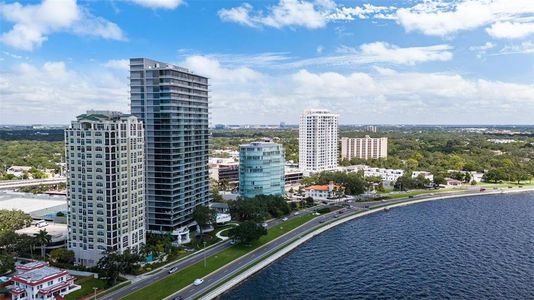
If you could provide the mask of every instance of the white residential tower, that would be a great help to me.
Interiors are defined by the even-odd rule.
[[[109,111],[89,111],[77,117],[65,132],[66,158],[67,165],[68,223],[69,227],[68,248],[75,253],[76,263],[89,266],[95,265],[102,256],[104,251],[113,252],[122,252],[127,249],[137,252],[145,240],[144,163],[144,132],[142,123],[135,116]]]
[[[327,110],[321,109],[315,109],[311,110],[307,110],[300,116],[299,131],[299,166],[306,176],[312,173],[328,170],[333,170],[337,168],[338,158],[338,115]]]

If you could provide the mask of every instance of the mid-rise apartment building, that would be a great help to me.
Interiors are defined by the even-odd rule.
[[[68,248],[74,252],[77,263],[90,266],[95,265],[102,256],[104,251],[108,252],[130,250],[136,253],[145,241],[144,163],[144,135],[143,124],[135,116],[109,111],[90,111],[79,116],[65,132],[66,161],[67,165],[68,229]]]
[[[251,198],[258,195],[283,195],[285,192],[285,167],[284,150],[282,145],[274,143],[257,142],[251,143],[240,146],[240,161],[239,190],[242,197]]]
[[[321,109],[316,109],[312,110],[307,110],[301,115],[299,125],[299,166],[306,176],[312,173],[336,169],[338,164],[338,115],[327,110]]]
[[[387,158],[388,145],[388,141],[387,137],[375,138],[371,138],[370,136],[366,136],[363,138],[353,138],[341,137],[341,158],[344,159],[349,160],[353,158],[366,159],[370,159]]]
[[[208,102],[208,79],[189,70],[170,64],[144,58],[131,58],[130,63],[130,81],[131,113],[144,122],[146,141],[145,151],[146,171],[146,207],[147,230],[159,233],[170,232],[179,244],[189,242],[189,227],[192,223],[192,212],[197,205],[207,205],[211,198],[209,186],[208,155],[209,127]]]

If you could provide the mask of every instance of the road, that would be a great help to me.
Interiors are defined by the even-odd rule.
[[[150,275],[141,275],[142,279],[134,282],[131,284],[115,291],[111,293],[97,298],[100,299],[108,300],[115,299],[119,299],[144,287],[171,275],[167,272],[170,268],[177,267],[179,271],[203,260],[205,256],[207,257],[212,256],[232,246],[230,241],[225,241],[198,253],[192,254],[186,258],[160,270]],[[268,228],[271,228],[284,222],[280,219],[275,219],[268,222]],[[301,211],[303,215],[313,210],[310,208],[302,211]],[[292,215],[287,217],[290,219],[297,217],[297,216]]]
[[[337,211],[320,216],[297,228],[293,231],[261,247],[250,253],[203,278],[204,282],[198,286],[191,285],[167,298],[170,299],[182,297],[184,299],[194,299],[204,294],[211,289],[242,271],[246,267],[252,265],[268,256],[272,252],[297,238],[307,232],[334,221],[353,214],[358,211],[376,208],[381,206],[415,200],[421,200],[435,197],[439,195],[455,196],[459,196],[478,193],[483,194],[478,188],[469,190],[447,193],[435,193],[416,196],[406,199],[394,199],[382,201],[366,202],[356,202],[350,203],[351,208],[345,208],[340,215]]]
[[[437,195],[455,195],[459,196],[467,194],[480,193],[479,188],[455,192],[426,194],[407,199],[405,198],[368,202],[353,202],[349,204],[354,208],[347,210],[336,218],[332,217],[338,212],[333,212],[314,219],[276,240],[270,242],[241,258],[214,272],[210,276],[204,277],[204,283],[199,286],[190,285],[172,296],[173,297],[181,296],[185,299],[192,299],[201,295],[222,281],[232,276],[247,266],[252,264],[262,259],[269,253],[287,243],[305,232],[314,229],[327,223],[349,215],[358,210],[370,209],[389,204],[404,202],[417,199],[417,200],[435,197]],[[181,270],[201,261],[206,257],[212,256],[232,246],[228,240],[205,250],[205,252],[195,253],[184,259],[149,275],[141,275],[143,278],[125,287],[99,298],[107,300],[112,299],[119,299],[168,276],[168,269],[175,267]],[[276,219],[268,222],[268,229],[283,223],[282,219]],[[325,206],[321,205],[301,211],[301,215],[306,214]],[[292,214],[288,219],[298,217]],[[326,221],[320,224],[320,220]]]
[[[26,186],[43,185],[56,184],[60,183],[64,183],[66,182],[66,178],[62,177],[61,178],[43,179],[38,179],[18,180],[14,180],[4,181],[0,182],[0,190],[9,189],[13,189],[22,187]]]

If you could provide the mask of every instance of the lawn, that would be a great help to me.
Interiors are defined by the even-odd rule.
[[[71,300],[80,299],[80,298],[94,293],[93,287],[95,287],[101,290],[106,288],[106,283],[104,280],[98,279],[91,277],[85,277],[83,278],[77,279],[75,283],[81,285],[81,289],[79,290],[66,295],[65,298],[67,300]]]
[[[465,190],[464,186],[459,188],[452,188],[436,189],[421,191],[415,191],[403,193],[393,194],[389,195],[385,194],[384,195],[381,199],[387,199],[385,200],[392,199],[397,199],[406,197],[415,196],[434,193],[441,193],[445,192],[458,191]]]
[[[122,298],[127,300],[144,299],[142,300],[157,299],[162,299],[187,286],[193,282],[197,278],[201,278],[255,249],[265,244],[307,222],[316,216],[308,214],[288,221],[274,228],[269,229],[268,234],[262,237],[257,241],[248,246],[236,245],[217,254],[206,258],[206,268],[203,261],[197,263],[142,289]]]
[[[534,177],[532,180],[528,181],[524,181],[519,184],[516,183],[518,182],[498,183],[483,183],[478,186],[480,186],[486,188],[507,188],[510,186],[514,187],[523,186],[533,186],[534,184]]]

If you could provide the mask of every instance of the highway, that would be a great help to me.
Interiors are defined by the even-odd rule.
[[[165,299],[193,299],[197,298],[216,286],[237,274],[247,267],[260,261],[267,257],[275,250],[287,244],[306,233],[319,227],[353,214],[358,211],[376,208],[382,206],[416,200],[422,200],[436,197],[440,195],[447,196],[458,196],[476,194],[483,194],[478,188],[476,189],[446,193],[442,192],[422,195],[411,198],[391,199],[391,200],[367,202],[354,202],[350,203],[350,208],[344,208],[341,214],[337,211],[320,216],[297,228],[291,232],[265,245],[203,278],[204,282],[198,286],[190,285]]]
[[[129,285],[115,291],[111,293],[97,298],[100,299],[108,300],[115,299],[119,299],[144,287],[171,275],[167,272],[170,268],[177,267],[179,271],[203,260],[205,255],[207,257],[212,256],[232,246],[229,240],[206,249],[206,250],[192,254],[184,259],[165,267],[158,271],[149,275],[140,275],[141,279],[136,281]],[[269,229],[284,222],[280,219],[275,219],[267,223]],[[309,208],[300,212],[304,214],[308,213],[313,209]],[[298,216],[290,215],[292,216],[288,216],[288,220]]]
[[[458,196],[481,193],[478,188],[453,192],[443,192],[420,195],[412,198],[405,198],[367,202],[348,202],[352,208],[344,209],[344,213],[340,214],[334,212],[320,216],[312,220],[275,240],[268,243],[203,278],[204,282],[200,286],[189,285],[166,299],[180,298],[187,299],[193,299],[203,294],[215,286],[236,274],[244,268],[261,260],[274,250],[293,240],[304,233],[334,221],[352,214],[356,211],[376,208],[381,206],[409,201],[426,199],[435,197],[438,195],[451,195]],[[179,271],[203,260],[204,256],[208,257],[216,254],[232,246],[228,240],[203,251],[193,254],[186,258],[149,275],[140,275],[140,279],[135,281],[131,284],[99,298],[100,299],[119,299],[127,295],[169,276],[168,269],[173,267],[177,267]],[[282,219],[276,219],[268,222],[269,228],[276,226],[283,225]],[[306,214],[325,206],[321,205],[303,210],[299,216]],[[289,219],[297,217],[293,214],[287,217]],[[334,215],[339,216],[334,219]]]
[[[0,184],[0,190],[5,190],[18,188],[26,186],[43,185],[56,184],[61,183],[65,183],[67,178],[63,177],[59,177],[61,178],[43,179],[35,179],[21,180],[17,180],[1,181]]]

